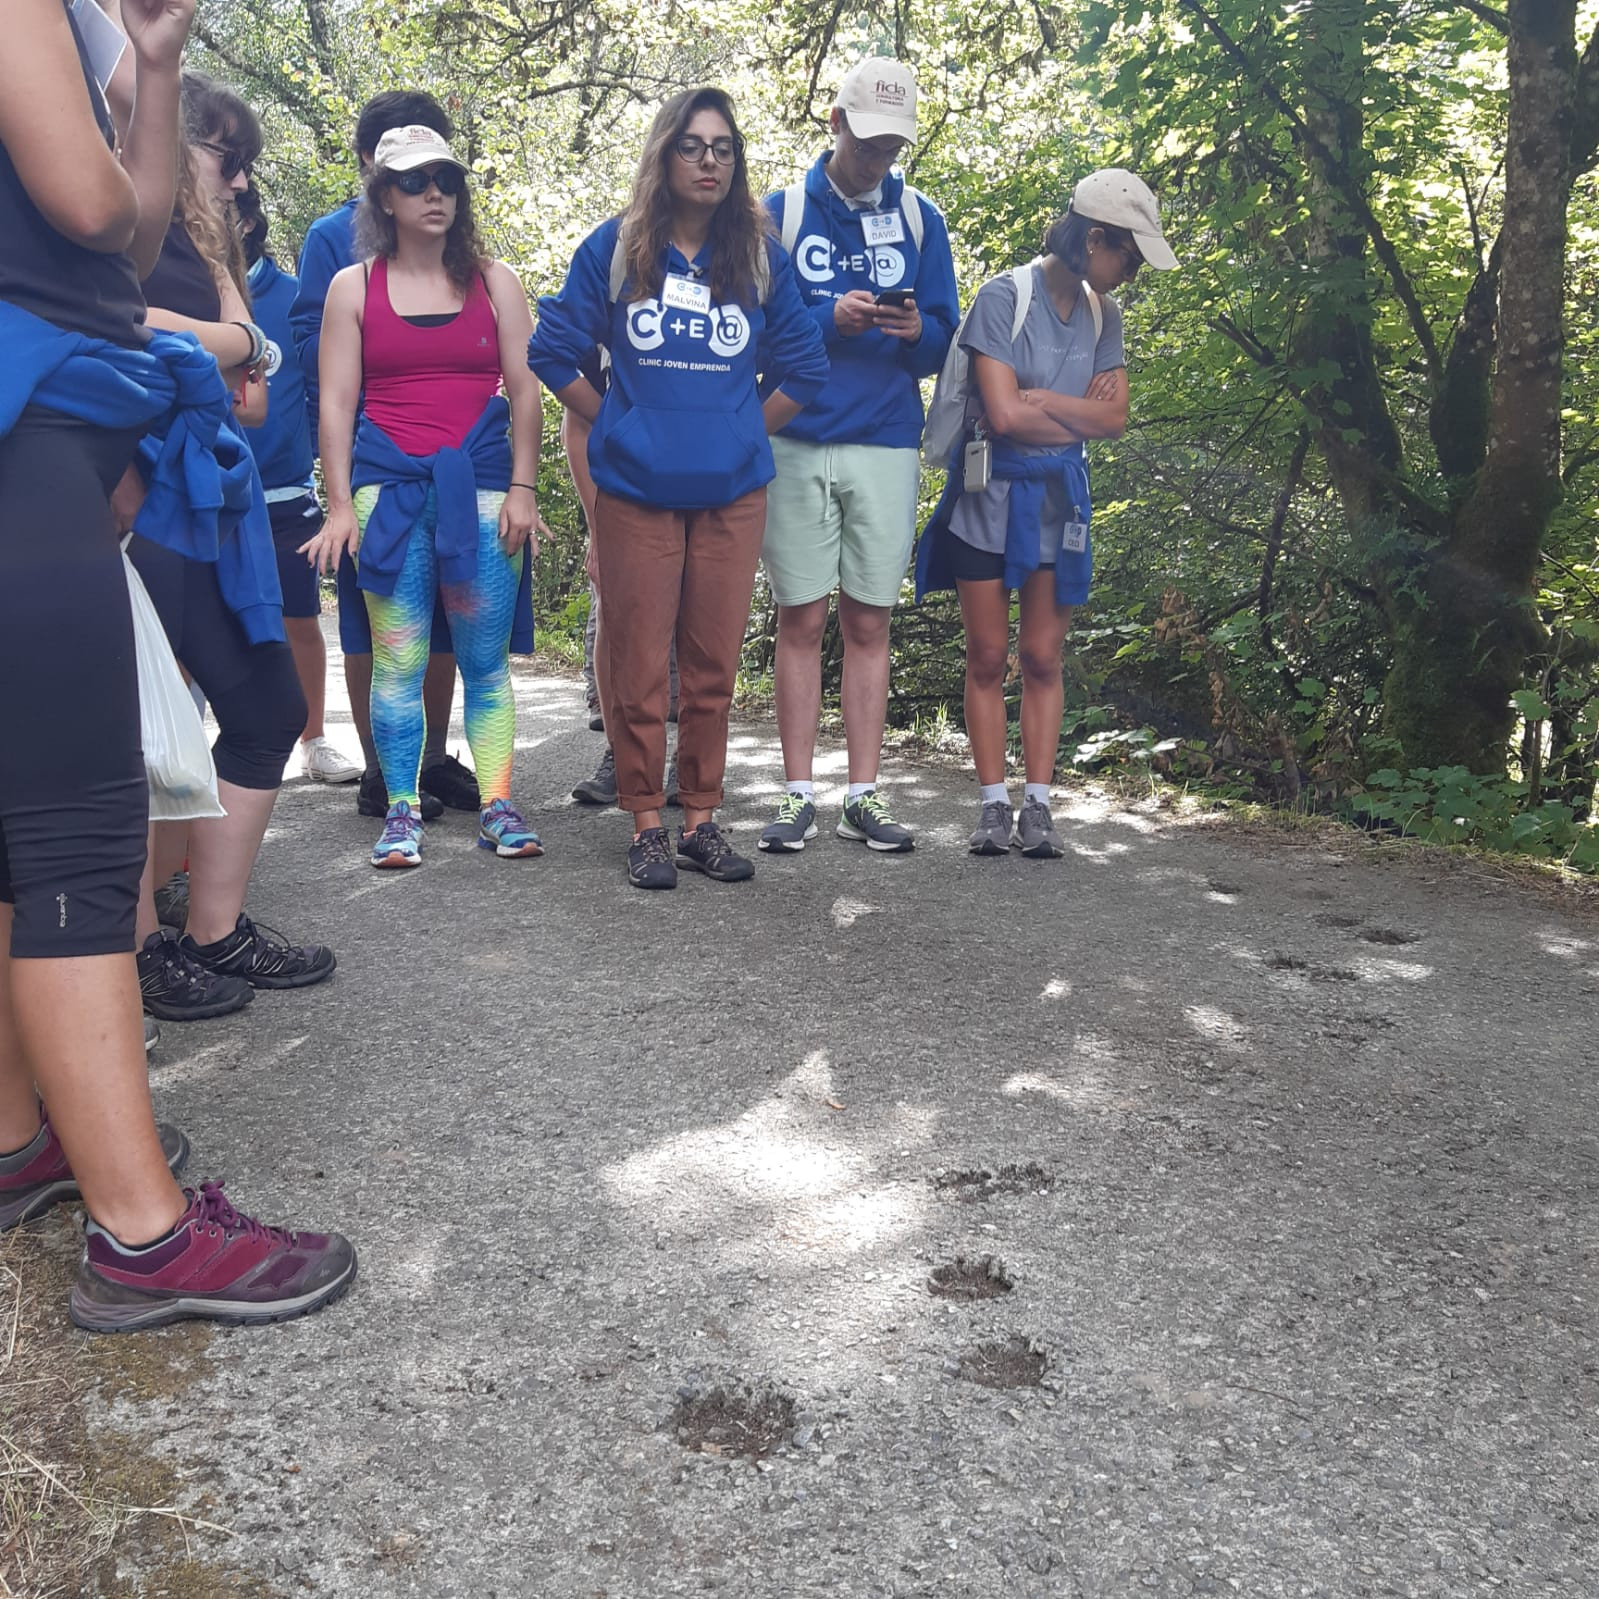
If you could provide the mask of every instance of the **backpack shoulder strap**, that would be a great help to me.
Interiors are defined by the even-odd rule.
[[[610,265],[608,292],[608,301],[613,304],[619,301],[626,281],[626,255],[620,230],[613,249]]]
[[[1084,281],[1082,286],[1088,305],[1093,325],[1096,345],[1103,332],[1103,311],[1100,295]]]
[[[919,252],[922,248],[925,231],[925,222],[920,193],[907,181],[903,186],[900,202],[900,209],[905,221],[911,239]]]
[[[805,200],[805,182],[801,180],[788,186],[783,192],[781,212],[780,237],[785,252],[792,254],[803,219]]]
[[[1011,334],[1012,343],[1019,338],[1030,307],[1033,290],[1033,266],[1037,263],[1027,262],[1012,268],[1010,273],[1015,289],[1015,304]]]

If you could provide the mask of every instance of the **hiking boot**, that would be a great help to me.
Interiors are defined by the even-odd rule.
[[[186,926],[189,907],[189,880],[187,871],[177,871],[155,891],[153,896],[157,918],[160,925],[181,933]]]
[[[817,836],[816,809],[811,799],[793,792],[786,792],[780,802],[775,820],[764,828],[757,842],[761,851],[793,852],[803,851],[807,841]]]
[[[603,732],[605,726],[602,711],[599,704],[590,702],[588,709],[588,727],[590,731]]]
[[[339,785],[355,782],[363,776],[362,768],[350,760],[324,735],[301,744],[302,774],[311,781]]]
[[[681,808],[677,759],[675,751],[667,767],[664,789],[665,805],[669,808]]]
[[[1048,806],[1036,799],[1027,799],[1016,821],[1012,842],[1024,856],[1032,858],[1060,858],[1064,852],[1063,842],[1055,827]]]
[[[716,881],[731,882],[751,879],[754,875],[754,863],[733,851],[715,821],[707,821],[698,825],[692,832],[679,831],[676,853],[677,864],[699,872]]]
[[[642,889],[655,890],[674,889],[677,885],[677,871],[665,827],[643,829],[628,850],[628,876],[631,884]]]
[[[379,819],[387,818],[390,807],[386,786],[380,769],[372,768],[363,773],[357,799],[358,814]],[[444,805],[435,795],[425,792],[420,794],[419,814],[422,822],[433,822],[443,815]]]
[[[0,1233],[40,1215],[59,1202],[82,1198],[66,1156],[41,1106],[41,1127],[33,1139],[19,1150],[0,1156]],[[157,1130],[168,1167],[175,1174],[181,1170],[191,1152],[187,1138],[175,1127],[158,1122]]]
[[[85,1249],[68,1305],[73,1322],[82,1329],[103,1332],[130,1331],[160,1326],[183,1319],[200,1318],[231,1325],[256,1325],[290,1319],[318,1309],[341,1297],[356,1279],[357,1261],[353,1246],[340,1234],[303,1233],[266,1225],[235,1210],[218,1183],[205,1182],[197,1189],[184,1189],[189,1204],[170,1233],[135,1250],[125,1247],[91,1219],[85,1228]]]
[[[478,848],[493,850],[500,858],[519,858],[543,855],[541,838],[525,821],[508,800],[502,798],[494,801],[481,813]]]
[[[577,784],[572,791],[572,797],[582,804],[598,806],[614,806],[618,796],[614,751],[608,744],[593,776]]]
[[[1010,848],[1013,819],[1012,809],[1008,801],[998,800],[982,804],[978,826],[969,837],[968,846],[971,853],[984,856],[1007,855]]]
[[[441,761],[423,768],[419,777],[419,787],[424,795],[431,794],[445,806],[460,811],[480,812],[482,808],[479,788],[475,774],[454,756],[447,756]]]
[[[144,1051],[148,1057],[158,1045],[160,1040],[160,1029],[158,1023],[151,1017],[147,1015],[143,1017]]]
[[[395,803],[386,814],[384,829],[370,854],[371,865],[380,869],[394,869],[420,866],[422,862],[423,825],[418,813],[404,800]]]
[[[215,973],[195,961],[176,938],[161,930],[149,936],[137,954],[136,961],[143,1007],[148,1014],[164,1021],[186,1021],[207,1019],[233,1013],[252,1002],[254,995],[250,985],[239,977]]]
[[[294,946],[273,929],[257,926],[246,914],[240,913],[233,932],[215,943],[201,946],[186,934],[179,943],[186,956],[214,974],[240,978],[256,989],[292,989],[314,985],[332,975],[337,959],[329,948],[318,945]]]
[[[869,790],[852,801],[846,801],[835,831],[838,837],[851,841],[865,842],[872,851],[902,853],[912,851],[915,846],[914,836],[910,828],[893,820],[885,801],[875,790]]]

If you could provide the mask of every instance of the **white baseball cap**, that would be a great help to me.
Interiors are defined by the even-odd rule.
[[[1125,169],[1113,168],[1094,172],[1082,179],[1073,190],[1071,210],[1096,222],[1130,231],[1146,263],[1155,270],[1171,270],[1179,264],[1162,233],[1156,199],[1153,193],[1139,177]]]
[[[911,140],[915,138],[917,91],[914,75],[908,67],[890,58],[872,56],[856,65],[845,77],[839,89],[835,104],[846,115],[851,133],[859,139],[870,139],[886,135]]]
[[[378,169],[401,172],[432,164],[448,163],[466,172],[467,165],[453,154],[444,138],[432,128],[421,125],[409,125],[388,130],[379,138],[372,164]]]

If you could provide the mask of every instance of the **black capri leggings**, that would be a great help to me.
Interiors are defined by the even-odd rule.
[[[176,656],[205,694],[220,727],[213,754],[219,779],[244,789],[274,790],[280,786],[285,765],[305,725],[308,710],[289,646],[284,641],[252,645],[221,595],[215,563],[191,560],[136,535],[128,552],[148,591]]]
[[[77,957],[132,952],[139,881],[145,863],[148,799],[141,745],[136,667],[127,585],[107,497],[134,453],[137,432],[104,432],[40,410],[29,410],[0,442],[0,901],[15,906],[10,953],[19,958]]]

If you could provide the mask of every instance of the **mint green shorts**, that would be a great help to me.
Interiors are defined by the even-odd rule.
[[[771,439],[777,477],[769,487],[763,557],[774,596],[780,606],[806,605],[839,589],[861,604],[888,608],[897,602],[915,538],[919,457],[916,449],[856,444],[820,444],[777,437]]]

